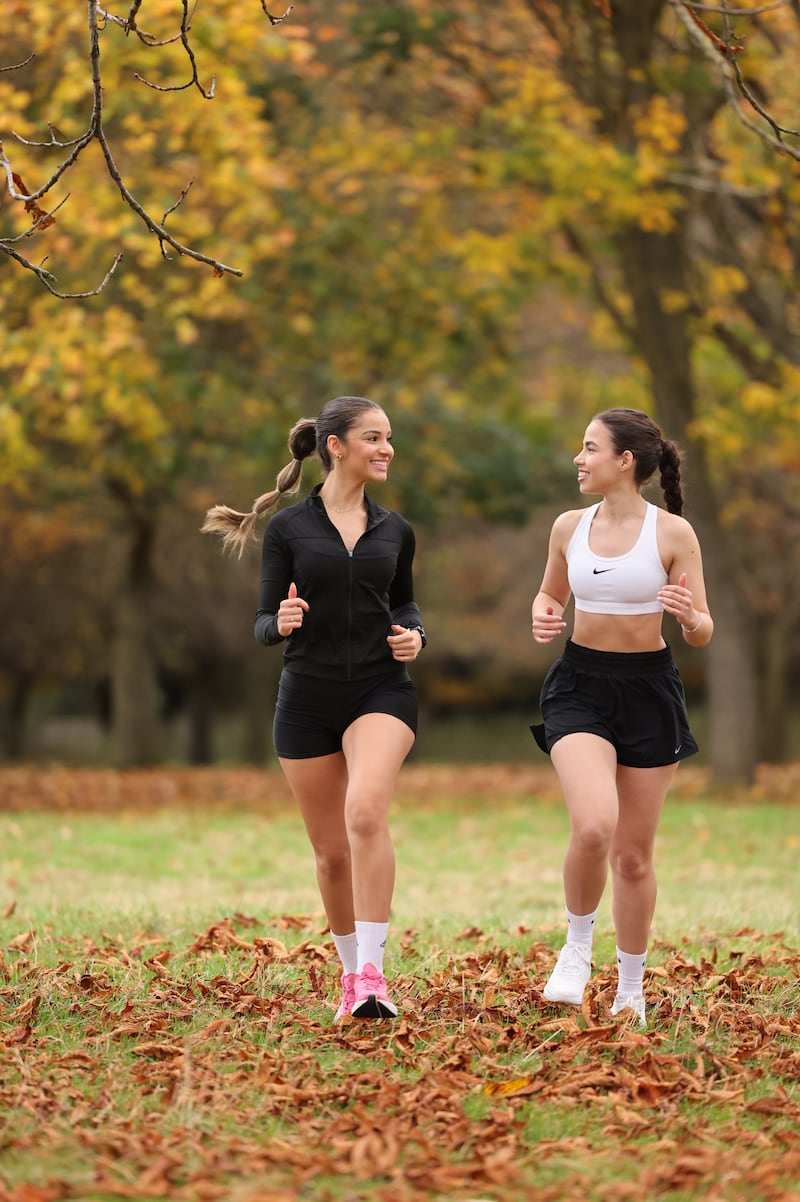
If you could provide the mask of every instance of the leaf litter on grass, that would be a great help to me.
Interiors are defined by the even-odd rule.
[[[555,953],[539,940],[520,953],[488,943],[476,928],[461,932],[458,951],[425,961],[425,977],[410,968],[392,981],[402,1016],[393,1023],[331,1022],[338,980],[334,951],[315,915],[281,916],[264,933],[258,921],[240,914],[217,921],[182,949],[149,934],[54,944],[52,965],[31,957],[32,938],[11,938],[3,951],[0,1201],[43,1202],[50,1198],[215,1199],[282,1202],[284,1198],[409,1200],[419,1198],[583,1200],[603,1197],[606,1186],[619,1198],[790,1199],[800,1175],[800,953],[773,936],[747,931],[719,941],[713,961],[661,941],[659,963],[647,977],[650,1028],[644,1032],[609,1011],[614,985],[609,971],[595,974],[582,1009],[554,1008],[540,994]],[[405,932],[406,962],[413,961],[414,932]]]
[[[5,814],[40,809],[52,812],[141,813],[177,806],[199,810],[212,808],[223,811],[248,809],[258,811],[287,805],[292,796],[280,771],[249,767],[162,767],[152,770],[127,770],[54,766],[24,765],[0,768],[0,808]],[[553,770],[545,761],[522,764],[494,763],[468,765],[413,762],[404,766],[398,779],[397,796],[410,800],[478,798],[532,798],[557,802],[561,797]],[[725,801],[755,803],[765,800],[797,804],[800,799],[800,761],[779,765],[759,765],[753,785],[734,788],[726,783],[723,794]],[[670,791],[675,797],[714,797],[716,791],[707,768],[683,763]]]
[[[647,979],[649,1029],[642,1033],[624,1014],[612,1019],[613,975],[599,967],[580,1010],[550,1006],[540,992],[556,956],[551,945],[518,927],[507,942],[467,926],[443,949],[414,929],[400,933],[392,988],[402,1011],[396,1023],[332,1022],[338,991],[337,959],[319,915],[287,912],[265,922],[234,911],[186,939],[153,929],[68,938],[17,925],[13,900],[4,907],[0,964],[0,1202],[135,1199],[351,1202],[365,1197],[378,1202],[512,1202],[679,1199],[683,1202],[800,1202],[800,951],[778,934],[750,930],[654,943]],[[2,772],[1,809],[136,815],[168,808],[280,810],[288,800],[281,776],[248,769],[135,773],[16,769]],[[417,766],[404,772],[400,788],[407,799],[556,796],[549,772],[496,765],[471,769]],[[772,797],[797,798],[800,782],[795,769],[756,785]],[[706,789],[706,777],[681,771],[679,790]]]

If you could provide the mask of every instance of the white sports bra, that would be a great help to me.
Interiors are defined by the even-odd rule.
[[[648,502],[639,536],[633,547],[624,555],[613,557],[597,556],[589,548],[589,532],[600,502],[585,510],[569,542],[566,553],[569,584],[575,600],[575,609],[585,612],[603,614],[632,615],[661,612],[664,608],[657,598],[658,590],[669,581],[658,550],[656,534],[658,507]]]

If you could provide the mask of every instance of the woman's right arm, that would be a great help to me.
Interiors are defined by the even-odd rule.
[[[567,571],[566,548],[580,516],[580,511],[570,511],[559,516],[554,523],[551,531],[546,566],[540,588],[532,603],[532,631],[534,639],[537,643],[547,644],[564,631],[566,626],[562,616],[570,597],[570,590]]]
[[[293,564],[289,550],[275,523],[271,521],[265,532],[262,547],[262,565],[259,594],[259,605],[255,622],[254,634],[256,641],[268,645],[275,645],[285,640],[278,630],[278,611],[283,600],[287,597],[292,579]]]

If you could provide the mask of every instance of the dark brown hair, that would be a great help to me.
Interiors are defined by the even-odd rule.
[[[632,453],[635,463],[635,480],[640,487],[647,483],[656,471],[660,470],[660,482],[668,512],[682,514],[684,501],[680,473],[681,452],[674,442],[664,439],[656,422],[642,411],[624,408],[614,408],[596,414],[593,420],[601,422],[609,431],[616,455],[622,455],[626,449]]]
[[[256,498],[249,513],[241,513],[225,505],[216,505],[208,510],[201,531],[221,533],[225,549],[238,551],[240,556],[253,531],[258,518],[273,508],[282,495],[296,492],[300,483],[303,460],[317,453],[326,476],[333,468],[327,441],[333,434],[343,441],[361,413],[369,409],[380,410],[380,406],[365,397],[341,396],[328,402],[316,419],[302,418],[295,424],[289,434],[288,446],[293,458],[278,474],[274,489]]]

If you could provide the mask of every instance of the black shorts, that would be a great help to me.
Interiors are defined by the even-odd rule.
[[[548,754],[558,740],[568,734],[581,732],[595,734],[614,745],[619,765],[647,768],[675,763],[696,753],[698,748],[689,728],[683,686],[669,646],[658,651],[626,653],[606,652],[589,649],[568,640],[563,655],[549,669],[541,691],[540,706],[543,723],[531,727],[536,742]]]
[[[356,719],[368,713],[388,713],[400,719],[416,734],[418,709],[416,691],[406,669],[402,668],[358,681],[336,681],[307,676],[284,669],[281,675],[273,727],[273,739],[276,755],[288,759],[307,759],[332,754],[341,750],[343,733]]]

